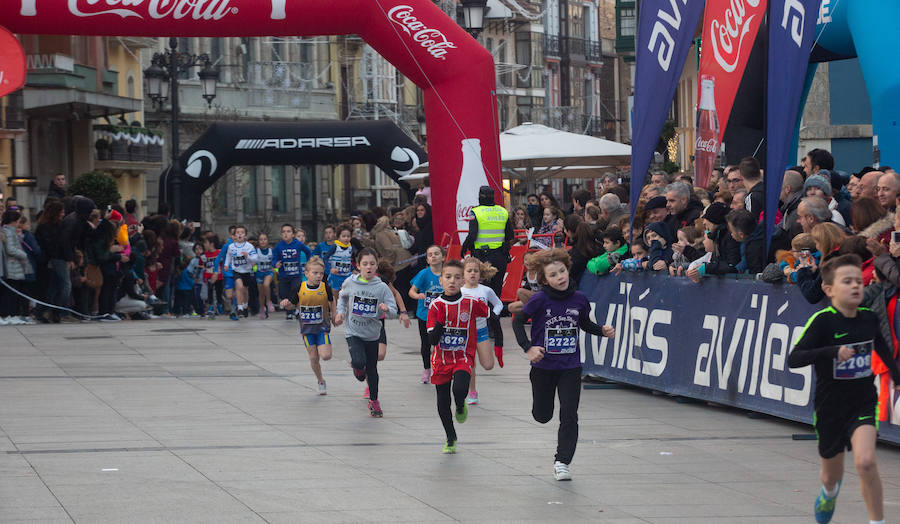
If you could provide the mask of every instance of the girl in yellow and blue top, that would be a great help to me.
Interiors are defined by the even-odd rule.
[[[319,395],[326,395],[326,384],[322,374],[320,359],[327,361],[332,358],[332,348],[330,336],[331,323],[335,308],[335,297],[330,287],[323,282],[325,271],[325,265],[320,257],[314,256],[305,264],[306,281],[301,282],[288,297],[281,301],[281,306],[286,309],[296,308],[301,327],[300,333],[309,355],[311,367],[317,379],[317,389]]]

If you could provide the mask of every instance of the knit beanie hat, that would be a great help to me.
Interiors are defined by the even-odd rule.
[[[726,221],[726,216],[730,210],[726,205],[720,202],[714,202],[708,206],[702,218],[708,220],[712,223],[718,225],[724,224]]]
[[[832,187],[830,177],[828,178],[817,174],[807,178],[803,187],[803,194],[805,195],[807,191],[810,187],[819,187],[827,197],[832,195]]]

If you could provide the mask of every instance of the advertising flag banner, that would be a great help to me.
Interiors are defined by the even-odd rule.
[[[770,0],[769,41],[769,53],[767,79],[767,153],[765,171],[766,205],[766,221],[767,243],[773,231],[775,212],[778,206],[783,176],[799,114],[800,104],[804,89],[804,76],[797,73],[807,69],[815,36],[816,19],[820,0]]]
[[[697,120],[697,132],[695,142],[695,171],[696,185],[705,187],[713,169],[739,88],[760,27],[766,16],[767,0],[721,0],[707,2],[703,18],[702,46],[699,73]]]
[[[703,12],[704,0],[644,0],[641,4],[636,41],[636,58],[630,196],[632,221],[634,216],[635,208],[655,150],[687,56],[692,44],[696,29]]]
[[[24,85],[26,76],[26,59],[24,51],[18,39],[11,33],[0,26],[0,97],[4,96],[15,91]]]

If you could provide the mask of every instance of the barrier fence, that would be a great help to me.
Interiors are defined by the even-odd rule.
[[[787,368],[787,356],[809,317],[825,305],[810,305],[795,286],[770,284],[749,280],[718,278],[704,279],[700,285],[686,279],[659,275],[623,275],[619,277],[585,274],[579,286],[591,302],[594,320],[600,324],[613,325],[617,331],[614,340],[581,333],[583,373],[627,384],[744,409],[811,424],[813,416],[814,373],[811,366],[797,369]],[[900,444],[900,392],[892,391],[888,420],[880,423],[880,439]]]

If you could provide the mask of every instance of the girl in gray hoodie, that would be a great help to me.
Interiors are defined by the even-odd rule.
[[[346,321],[346,336],[354,375],[360,382],[368,380],[369,398],[368,406],[372,417],[383,417],[378,399],[378,384],[379,380],[377,368],[379,339],[382,326],[380,318],[383,313],[387,318],[396,318],[398,309],[393,294],[387,285],[375,275],[378,262],[376,252],[370,248],[364,248],[357,253],[357,265],[359,273],[348,278],[343,284],[340,290],[334,324],[339,325]]]

